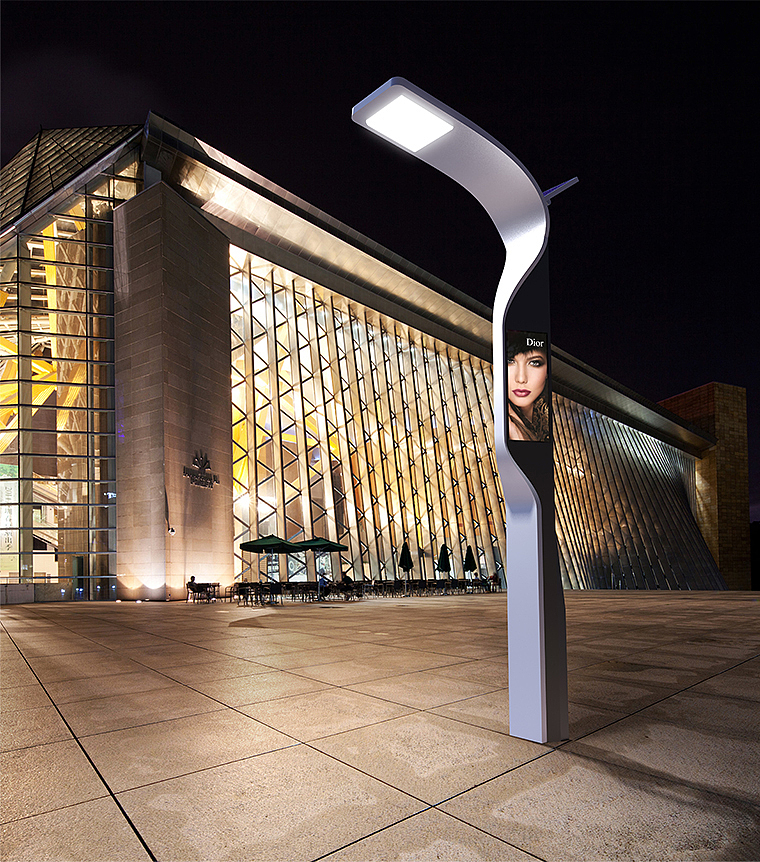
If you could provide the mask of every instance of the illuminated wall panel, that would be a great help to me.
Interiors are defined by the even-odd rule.
[[[444,542],[450,550],[454,576],[463,577],[462,563],[468,543],[476,551],[483,573],[501,572],[505,538],[502,513],[492,514],[493,503],[501,498],[495,488],[491,430],[485,426],[492,416],[490,366],[447,345],[233,246],[231,253],[232,382],[236,550],[241,541],[273,533],[292,541],[324,536],[348,546],[348,552],[333,556],[333,576],[347,573],[355,579],[390,579],[400,574],[396,563],[403,541],[408,541],[415,557],[414,577],[436,578],[435,565]],[[315,577],[312,557],[290,557],[288,579],[297,580]],[[237,576],[258,576],[248,570],[252,561],[237,552]]]
[[[568,399],[554,395],[555,486],[558,540],[563,581],[566,588],[629,589],[722,589],[726,588],[695,520],[695,480],[694,459],[675,448]]]
[[[75,573],[92,576],[80,584],[81,597],[104,598],[114,585],[105,578],[115,573],[115,468],[113,285],[113,207],[135,195],[141,184],[141,167],[137,150],[132,150],[61,202],[51,203],[38,220],[4,243],[0,252],[3,279],[0,288],[0,576],[4,582],[56,582]]]
[[[415,561],[414,577],[436,578],[435,564],[444,542],[450,550],[454,575],[463,578],[462,563],[468,543],[473,546],[481,573],[502,573],[506,537],[504,503],[493,451],[492,369],[487,363],[233,246],[231,250],[232,376],[236,543],[272,533],[294,541],[323,536],[347,545],[350,550],[333,558],[334,576],[346,572],[356,579],[389,579],[398,574],[397,556],[407,540]],[[679,450],[556,394],[554,408],[557,529],[563,582],[566,588],[720,589],[724,586],[694,519],[694,459]],[[289,558],[288,579],[315,578],[311,556]],[[248,566],[258,564],[237,552],[236,576],[255,577]]]

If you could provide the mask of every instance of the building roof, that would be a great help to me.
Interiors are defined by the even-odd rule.
[[[255,172],[153,112],[146,121],[143,154],[144,162],[161,172],[161,178],[194,205],[228,236],[231,242],[343,294],[477,356],[491,359],[491,309]]]
[[[552,387],[555,392],[697,457],[702,457],[717,442],[714,437],[656,403],[651,401],[552,344]]]
[[[226,233],[231,242],[256,253],[340,293],[483,359],[492,361],[492,310],[203,142],[153,112],[144,125],[42,130],[3,168],[0,201],[2,227],[16,221],[71,182],[99,169],[97,163],[143,129],[143,159],[165,180]],[[715,438],[552,345],[552,383],[554,391],[700,458],[715,444]]]
[[[41,129],[2,170],[0,177],[0,229],[17,220],[99,159],[142,128],[138,125],[110,126],[45,130]]]
[[[492,362],[492,309],[480,303],[193,136],[163,117],[151,113],[146,121],[143,159],[161,173],[162,178],[200,209],[235,244],[269,260],[474,355]],[[674,414],[554,346],[552,350],[552,385],[556,392],[700,458],[716,440]]]

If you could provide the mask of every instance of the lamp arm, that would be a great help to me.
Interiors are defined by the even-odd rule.
[[[495,296],[493,314],[493,361],[494,381],[506,381],[506,315],[518,291],[539,260],[547,244],[549,232],[549,212],[543,193],[533,177],[517,158],[491,135],[468,119],[404,79],[392,78],[378,92],[400,84],[440,111],[455,126],[453,131],[416,152],[414,156],[440,171],[470,192],[487,212],[502,239],[506,253],[505,264]],[[508,402],[505,385],[494,385],[494,424],[496,456],[508,513],[518,522],[527,519],[541,524],[541,504],[536,490],[512,457],[508,448]]]

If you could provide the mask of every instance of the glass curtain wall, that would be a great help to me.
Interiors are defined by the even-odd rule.
[[[0,286],[0,571],[3,582],[55,582],[73,575],[99,577],[115,574],[115,531],[113,267],[112,212],[117,204],[134,196],[141,184],[139,156],[135,150],[45,215],[23,233],[7,241],[0,250],[3,277]],[[106,598],[97,593],[110,585],[88,580],[80,587],[83,597]]]
[[[692,457],[671,446],[556,394],[553,400],[557,532],[563,581],[567,588],[626,589],[726,589],[696,521],[695,461]]]
[[[493,449],[492,377],[490,365],[233,246],[231,250],[232,390],[236,577],[258,577],[249,571],[252,562],[238,550],[240,542],[274,533],[292,542],[322,536],[349,546],[347,551],[326,560],[333,578],[346,573],[356,580],[386,580],[402,576],[397,563],[403,542],[407,540],[414,558],[413,578],[437,578],[436,563],[444,543],[450,551],[453,577],[471,577],[461,569],[467,546],[471,544],[482,574],[501,573],[505,550],[503,508]],[[313,557],[289,556],[289,580],[314,579]]]
[[[460,577],[467,544],[473,546],[480,573],[502,575],[506,536],[503,498],[493,450],[492,366],[233,246],[231,254],[232,374],[236,577],[259,577],[248,569],[266,561],[240,554],[239,543],[273,533],[292,542],[321,536],[346,544],[350,550],[323,562],[331,576],[386,580],[400,575],[397,562],[403,541],[408,541],[414,560],[413,577],[434,578],[442,544],[449,548],[454,576]],[[567,588],[725,589],[695,520],[695,461],[682,451],[556,394],[553,399],[557,529],[563,585]],[[289,556],[289,580],[314,579],[313,557]]]

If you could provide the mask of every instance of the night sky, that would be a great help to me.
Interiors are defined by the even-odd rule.
[[[491,222],[473,199],[446,177],[353,124],[350,108],[392,76],[403,76],[490,132],[521,160],[544,190],[577,175],[581,182],[553,201],[550,247],[553,339],[558,346],[654,401],[715,380],[748,388],[752,520],[760,520],[760,495],[757,236],[755,218],[757,187],[758,39],[751,3],[413,2],[2,2],[2,161],[3,165],[41,128],[143,123],[150,109],[359,231],[490,306],[503,263],[503,247]]]

